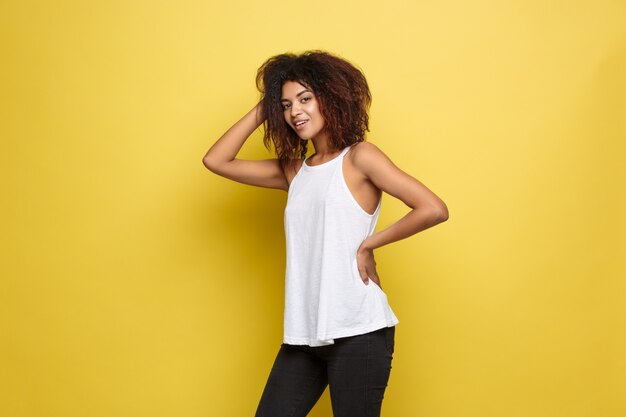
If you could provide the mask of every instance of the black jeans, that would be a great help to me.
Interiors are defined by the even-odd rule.
[[[334,339],[334,344],[316,347],[282,344],[276,357],[258,406],[255,417],[305,417],[317,402],[328,384],[334,417],[379,417],[384,394],[390,374],[394,347],[395,327],[386,327],[375,331],[359,335]]]

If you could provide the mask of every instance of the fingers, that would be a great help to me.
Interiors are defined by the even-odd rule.
[[[369,277],[369,275],[365,266],[359,266],[358,268],[360,276],[363,282],[367,285],[368,285]]]
[[[361,278],[365,285],[369,285],[370,280],[374,281],[381,289],[380,280],[376,270],[376,263],[373,252],[364,250],[357,252],[357,264],[359,273]]]
[[[369,269],[364,266],[358,268],[359,270],[360,276],[365,285],[369,285],[369,281],[371,280],[375,282],[382,289],[380,282],[380,279],[375,268],[376,267]]]

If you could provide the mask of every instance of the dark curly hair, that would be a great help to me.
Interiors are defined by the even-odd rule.
[[[361,70],[344,59],[321,50],[311,50],[300,54],[286,53],[271,57],[257,70],[256,85],[261,94],[264,123],[264,145],[269,149],[273,145],[281,166],[298,158],[305,158],[307,151],[307,141],[299,138],[285,121],[283,107],[280,101],[283,84],[287,81],[296,81],[313,91],[319,102],[320,111],[324,119],[325,128],[329,134],[331,147],[339,149],[365,140],[365,132],[369,130],[368,110],[372,99],[366,79]]]

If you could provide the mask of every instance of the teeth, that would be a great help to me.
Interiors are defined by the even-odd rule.
[[[305,123],[307,121],[303,121],[296,123],[297,126],[299,126]]]

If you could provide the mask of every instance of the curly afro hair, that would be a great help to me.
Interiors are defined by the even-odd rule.
[[[264,145],[269,149],[273,145],[281,166],[298,158],[305,158],[307,151],[307,141],[299,138],[284,119],[284,111],[280,101],[283,84],[287,81],[295,81],[312,90],[320,104],[320,111],[324,119],[325,128],[329,134],[331,148],[342,149],[357,142],[365,141],[365,132],[370,130],[368,112],[372,99],[366,79],[361,70],[344,59],[321,50],[311,50],[300,54],[286,53],[271,57],[257,69],[256,84],[261,95],[264,123]]]

